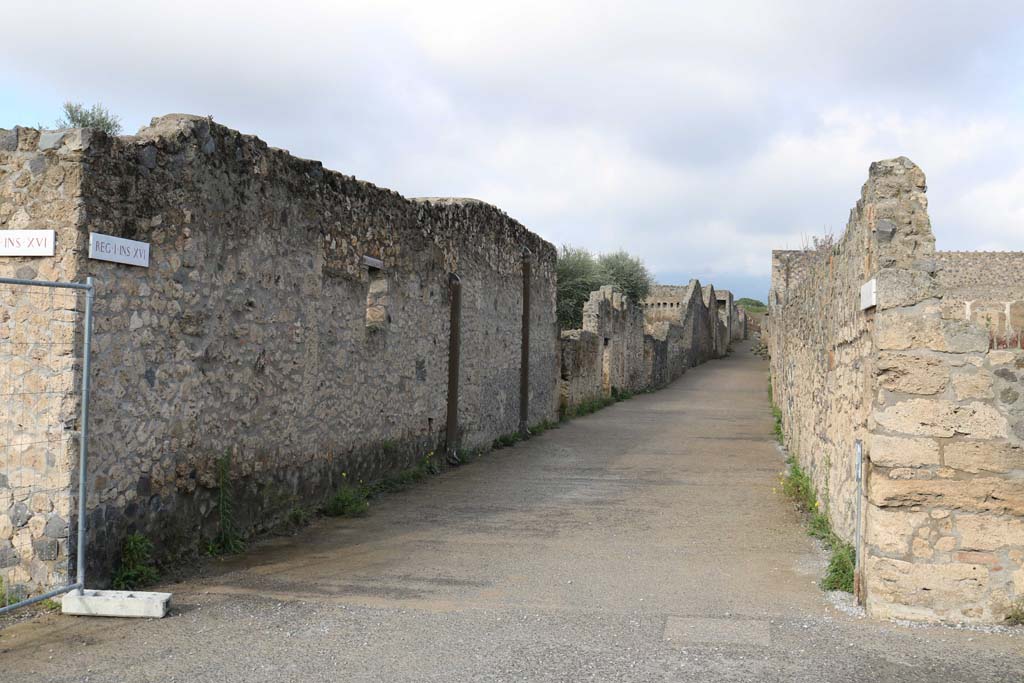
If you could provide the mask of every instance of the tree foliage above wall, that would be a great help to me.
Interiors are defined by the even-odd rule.
[[[745,309],[749,313],[755,314],[767,312],[767,306],[763,301],[745,297],[735,301],[736,305]]]
[[[622,250],[596,256],[586,249],[563,245],[560,250],[556,268],[557,276],[557,314],[561,329],[574,329],[582,326],[582,307],[591,293],[604,285],[616,285],[633,303],[645,300],[652,283],[652,277],[643,262]]]

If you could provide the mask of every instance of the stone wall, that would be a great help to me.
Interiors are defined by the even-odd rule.
[[[875,163],[841,240],[809,252],[774,252],[768,333],[775,401],[782,411],[786,444],[812,476],[837,534],[858,545],[863,600],[872,616],[955,622],[1001,621],[1013,601],[1024,597],[1024,430],[1020,400],[1024,351],[1006,348],[963,304],[967,288],[987,287],[988,302],[1015,297],[1024,276],[1011,268],[986,284],[977,272],[987,261],[936,253],[927,212],[924,174],[906,158]],[[861,311],[860,286],[874,279],[878,304]],[[857,490],[854,454],[857,440],[863,443],[865,486]],[[858,496],[863,510],[861,539],[855,537]],[[1019,263],[1020,255],[996,258],[996,262]]]
[[[0,274],[80,281],[90,274],[97,279],[89,484],[89,570],[94,581],[108,575],[125,534],[136,529],[150,536],[164,559],[198,552],[216,532],[217,468],[224,462],[235,497],[235,518],[243,535],[266,528],[296,507],[314,505],[345,483],[371,479],[418,461],[445,441],[449,323],[449,273],[457,272],[463,282],[459,420],[462,446],[481,446],[518,428],[523,247],[532,254],[529,424],[556,417],[559,356],[555,303],[554,248],[496,208],[474,200],[413,200],[335,172],[200,117],[174,115],[156,119],[136,136],[115,138],[89,131],[39,132],[24,129],[0,134],[0,228],[53,228],[59,233],[56,259],[3,259]],[[140,268],[86,259],[89,231],[150,242],[151,266]],[[50,583],[30,552],[18,552],[19,575],[0,570],[33,590]],[[68,503],[54,500],[54,513],[66,518]],[[383,261],[383,269],[367,267],[364,256]],[[67,567],[66,533],[58,564]]]
[[[660,323],[668,323],[681,328],[679,345],[684,356],[682,363],[683,367],[693,367],[721,355],[717,347],[717,310],[713,313],[708,307],[704,289],[698,280],[692,280],[687,286],[655,285],[642,305],[649,328]]]

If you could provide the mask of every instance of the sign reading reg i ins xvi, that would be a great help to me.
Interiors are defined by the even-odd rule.
[[[89,250],[89,258],[144,267],[149,267],[150,246],[148,243],[96,233],[90,233]]]
[[[0,256],[55,256],[55,230],[0,230]]]

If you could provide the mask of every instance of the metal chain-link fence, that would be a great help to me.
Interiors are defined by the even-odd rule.
[[[85,490],[88,430],[89,364],[94,287],[91,277],[84,284],[0,278],[0,582],[0,613],[84,587],[86,497],[78,493]],[[72,565],[78,570],[73,581],[70,575]]]

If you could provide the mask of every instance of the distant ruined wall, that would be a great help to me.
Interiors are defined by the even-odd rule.
[[[0,229],[32,227],[58,230],[57,258],[1,260],[0,275],[80,281],[90,274],[97,279],[89,478],[89,570],[94,582],[110,574],[125,534],[137,530],[151,537],[162,559],[196,553],[216,533],[217,463],[225,458],[235,496],[235,519],[243,535],[270,527],[296,507],[316,505],[344,483],[370,479],[417,462],[445,442],[449,324],[449,273],[459,273],[462,283],[459,425],[464,447],[482,446],[518,428],[523,247],[532,253],[529,424],[556,418],[559,341],[555,316],[555,248],[496,208],[473,200],[412,200],[289,154],[203,118],[175,115],[159,118],[136,136],[115,138],[91,131],[0,131]],[[13,503],[19,528],[10,533],[0,517],[0,577],[35,590],[53,583],[52,566],[68,567],[67,531],[62,529],[57,560],[22,541],[24,527],[38,541],[50,530],[47,514],[69,522],[67,499],[48,503],[41,529]],[[152,255],[149,269],[86,259],[89,231],[150,242]],[[0,482],[0,515],[25,491]],[[0,313],[0,331],[23,323],[23,311]],[[68,481],[67,465],[54,465],[44,473]],[[48,415],[49,429],[78,429]],[[364,264],[367,255],[384,262],[381,270]],[[73,415],[75,393],[69,391],[67,415]]]
[[[1002,620],[1013,601],[1024,597],[1024,414],[1021,402],[1024,352],[1006,342],[1013,325],[991,328],[969,312],[968,297],[982,295],[985,305],[1000,301],[1009,321],[1024,275],[1013,267],[1022,255],[1000,255],[989,269],[985,258],[936,253],[927,211],[924,174],[909,160],[901,158],[874,163],[845,233],[836,244],[806,252],[774,252],[768,333],[774,399],[782,412],[787,448],[811,474],[837,534],[854,543],[857,502],[855,442],[862,442],[865,458],[860,547],[862,596],[870,615],[930,621],[989,622]],[[861,311],[860,287],[874,278],[878,304]]]
[[[700,283],[695,280],[686,286],[653,285],[643,303],[634,304],[610,285],[593,292],[584,306],[583,329],[563,331],[561,335],[561,365],[560,382],[561,404],[564,411],[592,400],[611,396],[614,390],[633,392],[660,388],[680,377],[689,368],[725,354],[726,339],[717,300],[709,309]],[[740,317],[733,304],[731,321]],[[709,287],[705,290],[714,298],[714,289]]]
[[[937,252],[937,269],[936,278],[943,292],[943,316],[949,318],[963,318],[985,326],[989,331],[992,347],[1024,349],[1024,252]]]

